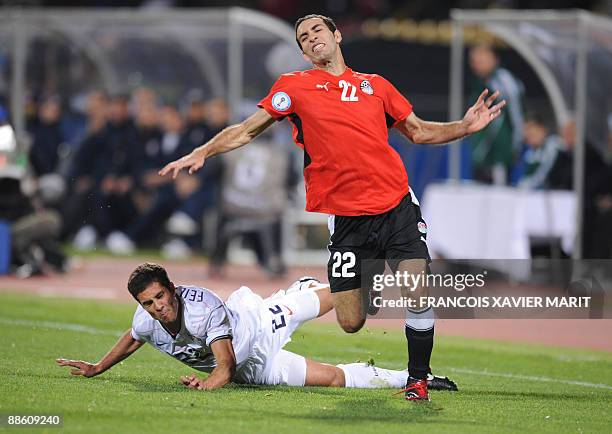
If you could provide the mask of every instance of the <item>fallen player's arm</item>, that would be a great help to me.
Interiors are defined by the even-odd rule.
[[[127,330],[124,334],[104,357],[97,364],[92,364],[84,361],[72,360],[68,360],[61,358],[55,361],[61,366],[70,366],[76,369],[71,370],[71,375],[79,375],[87,377],[92,377],[102,373],[129,356],[142,346],[144,343],[134,339],[131,334],[131,330]]]
[[[236,361],[235,356],[231,342],[231,338],[214,341],[210,346],[216,361],[216,366],[206,379],[199,379],[195,374],[181,377],[182,383],[189,388],[200,390],[211,390],[223,387],[230,382],[234,375],[236,367]]]
[[[468,109],[463,119],[459,121],[451,122],[434,122],[422,120],[412,113],[395,127],[415,144],[440,144],[453,141],[474,133],[484,128],[501,114],[501,110],[506,104],[505,99],[494,105],[492,105],[499,95],[498,90],[487,98],[488,90],[485,89],[481,94],[475,104]]]
[[[189,168],[189,173],[191,174],[198,170],[203,166],[206,159],[218,154],[228,152],[245,145],[251,141],[267,128],[274,123],[274,119],[265,109],[260,109],[252,115],[240,123],[229,126],[216,135],[211,140],[195,149],[190,153],[168,164],[159,171],[159,175],[163,176],[171,172],[174,179],[183,168]]]

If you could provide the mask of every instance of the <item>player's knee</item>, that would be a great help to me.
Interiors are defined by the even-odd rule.
[[[330,383],[330,387],[345,387],[345,375],[343,370],[337,367],[335,367],[333,374],[333,378],[332,378]]]
[[[365,323],[365,318],[338,318],[339,324],[343,330],[347,333],[356,333],[362,328]]]
[[[319,316],[323,315],[330,311],[334,308],[333,299],[329,287],[323,289],[317,290],[316,293],[319,299]]]

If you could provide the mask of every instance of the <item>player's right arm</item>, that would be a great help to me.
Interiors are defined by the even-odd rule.
[[[216,361],[216,366],[206,379],[200,379],[195,374],[180,377],[181,382],[187,387],[191,389],[204,390],[212,390],[220,388],[229,383],[234,375],[236,370],[236,359],[231,340],[230,338],[215,340],[210,346]]]
[[[144,343],[132,338],[131,330],[127,330],[124,334],[104,357],[98,362],[94,364],[83,361],[73,360],[68,360],[61,358],[55,361],[61,366],[70,366],[76,369],[71,370],[71,375],[80,375],[86,377],[92,377],[102,373],[129,356],[141,347]]]
[[[239,124],[232,125],[224,129],[209,141],[203,145],[195,149],[190,153],[168,164],[159,171],[159,175],[164,176],[171,172],[174,179],[183,168],[189,168],[189,175],[200,169],[204,164],[206,159],[218,154],[228,152],[245,145],[250,142],[268,127],[274,123],[275,119],[264,109],[260,109]]]

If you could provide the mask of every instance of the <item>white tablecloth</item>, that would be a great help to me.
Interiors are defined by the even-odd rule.
[[[570,254],[573,245],[575,230],[575,199],[572,191],[527,191],[514,188],[468,184],[432,184],[425,191],[422,202],[422,213],[428,225],[427,242],[432,255],[438,254],[449,259],[530,259],[529,236],[561,238],[563,250]]]

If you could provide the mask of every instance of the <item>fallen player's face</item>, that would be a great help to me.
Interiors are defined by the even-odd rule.
[[[157,282],[154,282],[136,297],[145,310],[155,319],[163,323],[168,324],[173,322],[176,320],[178,312],[178,303],[173,290],[166,288]]]
[[[302,22],[296,30],[296,34],[301,45],[304,55],[314,62],[329,58],[336,48],[338,42],[334,33],[331,32],[321,18],[312,18]]]

